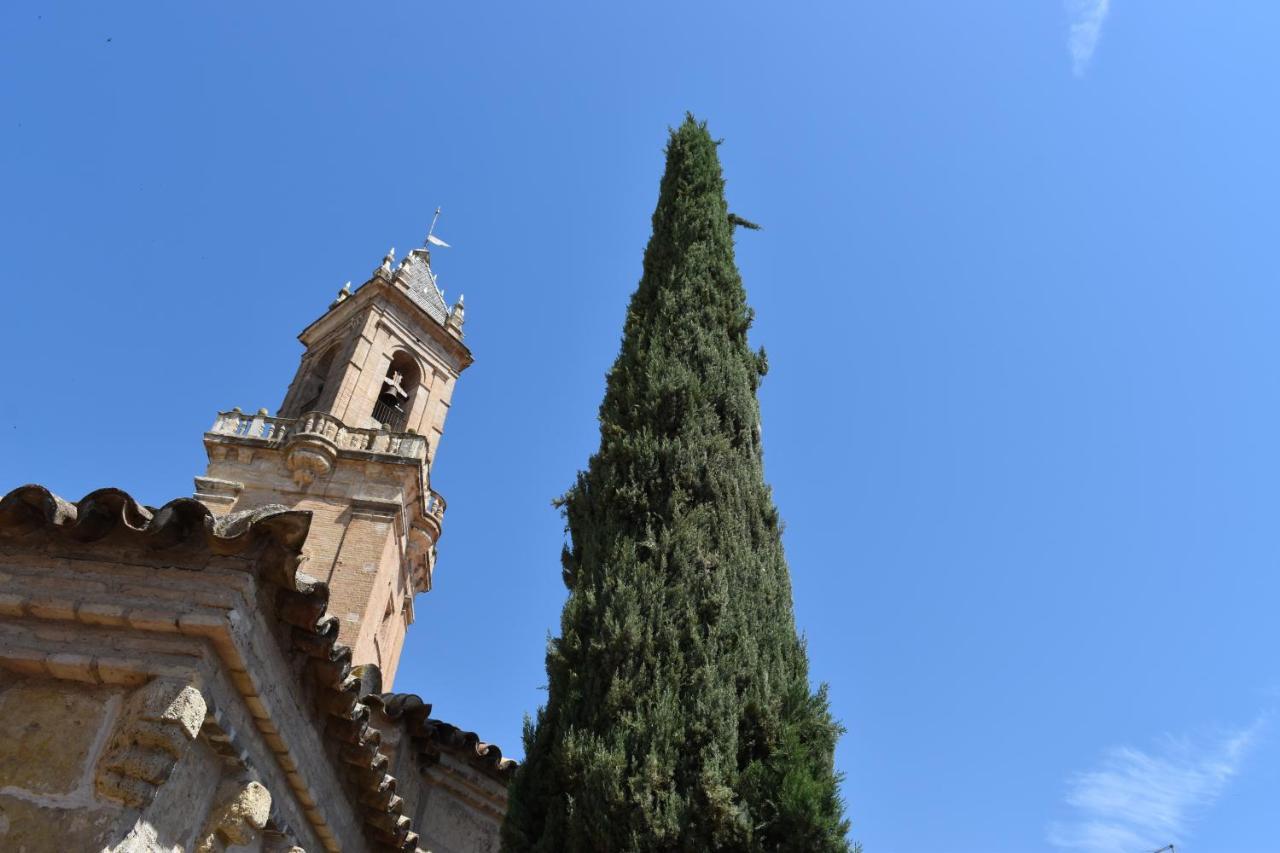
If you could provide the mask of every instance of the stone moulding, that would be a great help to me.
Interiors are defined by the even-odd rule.
[[[177,499],[158,509],[143,506],[118,489],[99,489],[72,505],[40,486],[28,484],[0,498],[0,553],[22,554],[53,545],[59,554],[101,559],[102,548],[118,549],[130,566],[151,562],[169,569],[202,570],[213,554],[239,556],[265,586],[258,598],[271,606],[262,616],[270,623],[296,679],[289,695],[310,705],[333,770],[364,825],[365,844],[378,851],[415,851],[419,839],[396,791],[397,780],[386,772],[389,757],[380,750],[381,733],[369,725],[369,697],[379,702],[381,676],[375,666],[352,667],[351,650],[336,643],[338,619],[326,614],[328,587],[298,571],[311,514],[272,506],[217,518],[195,499]],[[299,801],[305,805],[315,832],[332,851],[344,846],[322,816],[323,803],[316,803],[261,699],[251,664],[243,658],[227,616],[207,616],[189,611],[140,614],[130,611],[88,613],[82,605],[42,608],[18,594],[7,594],[0,603],[0,614],[23,619],[77,621],[129,630],[191,634],[209,639],[248,705]],[[482,763],[497,755],[497,767],[504,767],[500,751],[487,746],[475,754]],[[181,713],[168,722],[162,712],[155,725],[181,728]],[[187,708],[175,694],[170,705]],[[230,838],[237,830],[222,831]]]

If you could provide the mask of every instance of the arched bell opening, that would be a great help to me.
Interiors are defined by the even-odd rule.
[[[373,410],[373,420],[383,429],[393,432],[404,432],[415,394],[419,386],[421,373],[416,361],[407,353],[401,351],[394,355],[389,366]]]
[[[295,414],[299,416],[317,409],[326,387],[338,346],[331,346],[314,364],[304,381],[300,398],[302,402],[297,408]]]

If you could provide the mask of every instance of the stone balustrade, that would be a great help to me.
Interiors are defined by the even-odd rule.
[[[433,490],[431,490],[428,497],[427,504],[427,511],[430,516],[436,519],[437,523],[442,523],[447,504],[445,500],[440,494]]]
[[[212,434],[264,440],[272,444],[283,444],[291,439],[306,436],[318,436],[329,441],[340,450],[347,450],[376,453],[421,460],[425,460],[427,450],[426,439],[420,435],[390,432],[386,430],[354,428],[345,425],[337,418],[324,412],[310,412],[295,418],[271,417],[263,409],[255,416],[236,410],[221,412],[210,430]]]

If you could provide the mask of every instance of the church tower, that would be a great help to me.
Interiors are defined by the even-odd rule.
[[[237,513],[275,504],[313,513],[303,571],[330,587],[329,612],[340,618],[339,642],[353,648],[353,664],[378,664],[386,691],[394,679],[406,629],[414,619],[413,595],[430,589],[446,502],[431,487],[431,470],[457,378],[473,361],[463,341],[463,302],[448,306],[432,272],[429,248],[416,248],[396,266],[393,248],[367,282],[353,292],[346,285],[326,312],[298,335],[305,349],[298,370],[275,417],[263,409],[252,415],[236,410],[221,413],[204,439],[209,461],[206,475],[196,478],[196,497],[216,514]]]

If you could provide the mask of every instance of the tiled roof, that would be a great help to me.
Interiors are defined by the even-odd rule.
[[[501,749],[497,746],[483,742],[475,732],[462,730],[448,723],[430,718],[433,707],[414,694],[384,693],[365,697],[364,704],[381,707],[388,718],[401,723],[422,754],[438,756],[440,752],[449,752],[503,784],[509,783],[519,765],[515,760],[503,757]]]
[[[411,298],[433,318],[442,324],[446,323],[449,313],[449,309],[443,294],[438,287],[430,268],[430,255],[426,248],[418,248],[410,251],[395,273],[408,287]]]
[[[289,510],[281,505],[269,505],[254,510],[215,517],[202,503],[190,498],[175,499],[158,509],[138,504],[128,493],[112,488],[95,490],[73,505],[39,485],[22,485],[0,498],[0,537],[12,539],[41,532],[57,534],[87,544],[113,535],[142,542],[155,549],[201,542],[216,554],[236,554],[263,542],[275,546],[266,551],[280,573],[273,581],[294,579],[301,549],[310,527],[310,513]]]

